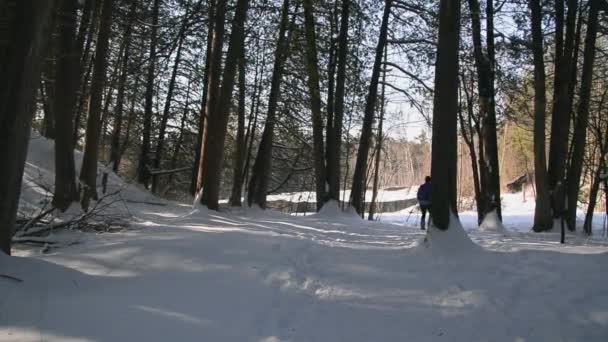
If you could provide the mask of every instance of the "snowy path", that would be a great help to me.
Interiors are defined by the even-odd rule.
[[[0,273],[20,278],[23,283],[0,276],[0,341],[451,341],[606,341],[608,336],[608,248],[605,241],[570,237],[571,244],[561,248],[552,234],[509,233],[505,234],[470,232],[474,240],[485,246],[486,250],[458,255],[444,255],[417,245],[424,235],[415,228],[386,223],[371,223],[350,217],[332,218],[328,216],[292,217],[255,211],[218,214],[191,211],[187,207],[172,205],[164,207],[138,205],[130,209],[137,215],[133,230],[125,233],[97,235],[68,233],[69,238],[79,238],[79,244],[41,255],[27,248],[17,253],[34,258],[0,258]]]

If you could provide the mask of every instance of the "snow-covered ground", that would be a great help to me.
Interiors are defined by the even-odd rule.
[[[59,232],[52,237],[73,244],[41,253],[39,248],[16,245],[15,257],[0,256],[0,341],[606,341],[608,337],[608,242],[597,234],[593,239],[569,233],[566,246],[558,243],[558,233],[529,233],[530,212],[505,208],[505,232],[476,230],[473,215],[461,214],[467,235],[477,244],[468,244],[454,231],[446,238],[435,231],[429,237],[419,230],[413,214],[408,220],[408,212],[381,215],[381,222],[363,221],[351,214],[338,214],[330,208],[312,216],[296,217],[249,208],[218,213],[157,199],[112,177],[113,186],[129,187],[126,196],[145,202],[161,202],[166,205],[126,202],[132,228],[120,233],[103,234]],[[28,170],[52,171],[48,168],[30,157]]]
[[[385,202],[398,201],[411,198],[415,198],[416,196],[417,187],[412,187],[410,188],[402,188],[391,190],[382,189],[378,191],[377,200],[379,202]],[[316,203],[316,192],[303,191],[301,192],[293,192],[269,195],[267,198],[268,202],[275,201],[302,202]],[[350,196],[350,190],[341,191],[340,195],[340,199],[348,200]],[[370,202],[373,194],[372,190],[366,190],[365,199]]]

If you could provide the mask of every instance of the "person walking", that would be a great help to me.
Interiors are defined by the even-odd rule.
[[[431,199],[431,177],[426,175],[425,179],[425,183],[420,186],[417,193],[417,199],[422,213],[421,222],[421,229],[425,231],[426,223],[426,213],[430,210],[432,202]],[[429,215],[430,217],[430,212]]]

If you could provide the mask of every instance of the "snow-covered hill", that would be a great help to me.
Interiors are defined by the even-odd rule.
[[[15,257],[0,256],[0,341],[605,341],[608,334],[608,245],[604,239],[569,235],[565,246],[558,245],[557,233],[535,234],[516,229],[506,220],[507,232],[482,232],[463,220],[466,232],[479,245],[459,245],[447,249],[451,240],[431,235],[431,247],[423,242],[425,235],[405,213],[390,215],[392,222],[369,222],[328,209],[316,215],[297,217],[251,209],[241,209],[218,213],[182,204],[161,201],[113,176],[112,186],[128,186],[127,196],[165,205],[126,202],[132,228],[121,233],[103,234],[59,232],[79,243],[42,254],[37,247],[16,246]],[[50,177],[53,171],[43,157],[29,157],[28,173],[40,172]],[[528,218],[531,214],[523,211],[520,216]],[[439,238],[444,245],[432,244]]]

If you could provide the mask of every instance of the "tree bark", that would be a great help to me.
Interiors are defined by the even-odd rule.
[[[205,163],[206,159],[207,143],[209,135],[209,121],[216,108],[220,94],[220,84],[222,52],[224,41],[225,19],[225,14],[227,5],[226,0],[217,0],[214,12],[214,24],[211,55],[209,67],[209,78],[207,88],[207,97],[204,109],[204,122],[202,139],[201,144],[201,152],[199,156],[199,163],[197,172],[196,193],[200,192],[204,186],[206,167]]]
[[[377,202],[379,183],[379,173],[383,142],[383,124],[385,112],[385,98],[386,76],[386,68],[383,68],[382,84],[381,93],[380,113],[378,126],[377,139],[376,153],[375,158],[374,173],[372,193],[372,198],[370,202],[370,207],[368,216],[368,220],[372,221],[374,220],[374,216],[377,210]],[[387,63],[387,50],[385,45],[384,58],[384,62]]]
[[[466,97],[467,117],[466,122],[461,109],[459,111],[459,116],[461,132],[466,145],[467,145],[471,162],[471,166],[473,177],[474,191],[477,210],[477,222],[480,226],[484,215],[483,210],[483,205],[481,197],[481,186],[479,174],[479,170],[477,160],[477,154],[474,142],[474,130],[472,120],[474,115],[473,108],[473,101],[472,94],[467,89],[467,85],[465,81],[465,77],[463,75],[461,84],[461,88],[464,92]]]
[[[113,172],[117,173],[119,168],[120,158],[120,136],[122,132],[122,127],[124,112],[124,106],[126,85],[129,74],[129,66],[131,51],[132,27],[135,21],[137,5],[137,0],[131,0],[128,17],[128,23],[125,28],[124,41],[124,53],[122,63],[121,73],[118,87],[118,91],[115,110],[115,123],[113,128],[110,152],[110,157],[109,161],[112,166]]]
[[[572,105],[572,100],[569,96],[569,86],[572,74],[570,70],[574,63],[573,59],[573,55],[575,36],[575,26],[577,7],[577,0],[568,0],[568,11],[566,21],[566,37],[563,41],[563,28],[564,0],[556,0],[556,55],[553,98],[549,159],[548,173],[550,189],[554,189],[558,181],[563,181],[565,175],[570,125],[569,117]],[[554,200],[555,203],[564,203],[564,198]],[[561,214],[554,210],[554,215]]]
[[[159,10],[160,0],[154,0],[152,11],[152,22],[147,74],[146,81],[146,87],[144,111],[144,116],[141,151],[139,161],[137,173],[138,183],[143,184],[147,189],[150,177],[149,168],[149,161],[151,145],[150,139],[152,132],[153,100],[154,92],[156,57],[156,52]]]
[[[309,91],[312,116],[313,144],[313,151],[317,210],[320,210],[323,205],[327,200],[326,195],[326,171],[323,132],[323,120],[321,110],[321,98],[319,82],[320,82],[317,51],[315,26],[312,0],[304,0],[303,4],[304,8],[305,33],[306,37],[306,68],[308,76],[307,80]]]
[[[224,70],[222,77],[222,85],[219,92],[219,99],[213,109],[209,114],[207,136],[204,146],[203,179],[203,192],[201,198],[201,204],[205,205],[210,209],[215,210],[219,210],[219,200],[224,152],[225,140],[230,109],[231,98],[234,86],[237,62],[239,58],[243,53],[243,44],[244,26],[248,10],[249,0],[238,0],[231,30],[230,40]]]
[[[73,131],[73,122],[77,97],[77,72],[79,64],[79,57],[76,45],[76,25],[77,5],[76,0],[60,0],[58,19],[59,30],[57,56],[55,102],[55,126],[60,133],[55,137],[55,188],[53,200],[53,206],[64,212],[72,202],[78,201],[78,193],[76,185],[76,177],[73,147],[71,135],[64,133]]]
[[[388,25],[393,0],[385,0],[385,5],[378,43],[376,48],[375,57],[369,89],[367,96],[362,128],[351,190],[349,204],[353,206],[359,215],[363,215],[365,209],[364,196],[366,189],[365,182],[366,170],[367,166],[374,115],[376,105],[380,70],[382,62],[382,56],[387,39]]]
[[[35,94],[40,81],[40,76],[46,42],[48,38],[50,16],[53,6],[53,1],[41,0],[11,0],[0,3],[0,21],[7,23],[6,29],[0,31],[0,156],[4,166],[0,170],[0,250],[10,256],[11,250],[11,239],[13,234],[21,187],[22,178],[26,157],[32,118],[35,111]]]
[[[180,124],[180,129],[177,141],[171,158],[170,169],[177,169],[177,161],[183,144],[183,140],[185,125],[188,118],[189,112],[190,101],[191,85],[191,79],[188,79],[188,83],[186,93],[186,97],[182,116]],[[173,178],[173,174],[170,174],[167,180],[167,186],[170,186]]]
[[[431,164],[432,190],[432,200],[431,215],[433,225],[441,230],[447,230],[449,226],[451,213],[457,214],[457,148],[458,82],[458,75],[459,63],[458,57],[460,34],[460,1],[441,0],[439,15],[439,30],[437,56],[435,67],[435,83],[433,113],[432,160]]]
[[[328,182],[328,197],[333,200],[340,201],[341,152],[343,119],[344,113],[344,101],[347,57],[348,49],[348,30],[350,6],[350,0],[342,0],[342,7],[340,29],[338,40],[336,85],[334,111],[332,127],[332,134],[328,134],[327,139],[327,152]]]
[[[327,188],[327,199],[337,200],[330,196],[329,186],[330,180],[335,171],[331,158],[335,158],[333,147],[330,146],[330,142],[335,143],[335,130],[333,126],[334,122],[335,104],[335,90],[336,78],[337,56],[337,39],[334,39],[337,33],[338,0],[334,0],[334,5],[329,15],[330,33],[327,72],[327,81],[326,124],[325,128],[326,132],[325,157],[325,172]],[[338,197],[340,192],[336,192],[334,197]]]
[[[589,108],[595,56],[599,8],[597,0],[591,0],[588,20],[583,59],[583,65],[578,107],[573,140],[572,157],[568,172],[567,189],[567,222],[570,230],[575,230],[576,222],[576,214],[582,169],[584,160],[587,135],[587,129],[589,118]]]
[[[100,126],[99,128],[102,100],[102,94],[106,80],[107,58],[113,6],[113,0],[104,0],[101,17],[94,63],[94,73],[91,86],[91,95],[85,142],[85,147],[82,165],[80,175],[80,201],[83,209],[87,210],[91,199],[97,199],[96,183]]]
[[[545,93],[546,89],[545,81],[546,81],[544,65],[542,23],[542,11],[540,0],[529,0],[529,6],[531,10],[532,18],[531,26],[533,43],[532,44],[534,63],[534,87],[535,91],[534,100],[534,157],[536,194],[536,203],[533,230],[537,232],[545,231],[551,229],[553,224],[551,210],[551,202],[550,198],[548,176],[546,164],[545,139],[546,101],[546,97]]]
[[[164,143],[167,124],[169,117],[174,90],[175,90],[177,74],[181,60],[183,41],[185,38],[185,32],[189,18],[189,11],[187,8],[178,36],[178,46],[171,76],[169,83],[159,130],[159,132],[155,154],[154,163],[154,169],[159,169],[161,165],[161,160],[163,156]],[[157,188],[158,177],[153,177],[152,182],[152,192],[156,192]]]
[[[499,168],[496,127],[496,118],[494,94],[493,65],[494,52],[489,50],[494,47],[493,34],[493,0],[487,0],[487,46],[484,54],[481,36],[480,9],[478,0],[469,0],[471,18],[475,65],[477,70],[478,89],[481,126],[481,138],[483,142],[482,157],[481,171],[483,175],[484,182],[480,183],[481,207],[479,211],[481,214],[480,223],[486,215],[495,210],[501,220]]]
[[[230,205],[239,207],[242,205],[241,194],[242,196],[243,174],[243,167],[244,163],[246,146],[245,135],[245,88],[246,84],[245,80],[246,66],[246,62],[244,54],[239,58],[238,83],[239,90],[238,95],[237,118],[237,132],[235,142],[235,148],[233,160],[233,172],[232,191],[230,199]]]
[[[94,35],[96,33],[99,20],[99,14],[103,1],[99,0],[88,0],[90,8],[88,8],[88,15],[83,15],[79,29],[77,41],[77,46],[79,49],[80,62],[78,70],[79,93],[78,100],[78,105],[76,111],[76,116],[74,124],[73,141],[73,145],[76,146],[79,138],[80,123],[84,114],[85,107],[88,97],[87,91],[93,67],[93,57],[91,53],[91,48]],[[85,2],[85,10],[87,10],[87,5]]]
[[[266,197],[268,190],[269,180],[272,168],[272,154],[275,122],[277,106],[280,95],[280,87],[289,44],[289,37],[286,37],[286,33],[288,24],[289,4],[289,0],[283,0],[281,19],[275,52],[275,58],[269,98],[268,103],[268,110],[265,124],[255,161],[253,167],[252,174],[248,189],[248,202],[249,206],[255,204],[262,208],[266,208]]]
[[[201,183],[201,179],[198,178],[202,171],[201,158],[203,144],[205,135],[206,113],[206,106],[208,95],[208,88],[210,76],[210,71],[213,47],[215,7],[215,0],[210,0],[209,3],[208,30],[207,36],[206,51],[205,66],[203,78],[203,83],[202,102],[198,125],[198,133],[196,142],[194,163],[190,187],[190,193],[194,196],[200,191]]]

